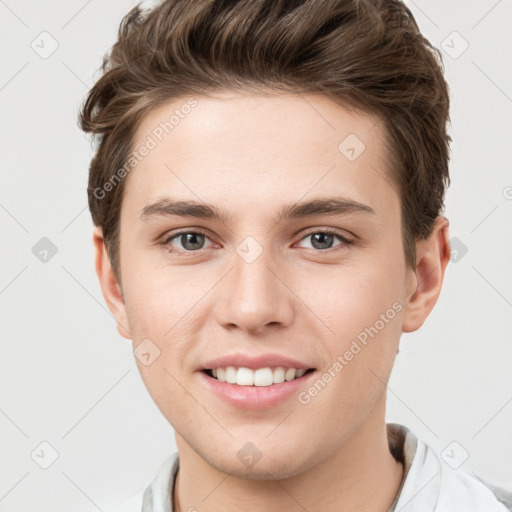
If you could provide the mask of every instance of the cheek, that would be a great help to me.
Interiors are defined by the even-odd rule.
[[[389,316],[393,316],[393,324],[397,324],[399,310],[403,301],[402,292],[404,285],[404,277],[400,272],[400,265],[386,265],[381,261],[373,263],[367,260],[364,265],[340,266],[334,268],[328,272],[318,271],[314,277],[314,286],[311,285],[312,279],[305,279],[296,282],[298,296],[304,298],[304,302],[313,313],[326,326],[328,337],[338,340],[342,344],[354,338],[363,330],[379,321],[380,317],[391,309]],[[386,327],[386,331],[392,330]]]
[[[189,353],[193,349],[203,318],[198,313],[201,308],[201,300],[208,292],[212,285],[205,279],[194,278],[182,267],[173,270],[152,268],[148,265],[145,269],[135,266],[136,271],[127,274],[125,295],[128,318],[132,334],[133,344],[136,355],[138,345],[145,343],[158,355],[149,367],[145,365],[143,358],[136,361],[145,384],[159,406],[172,408],[176,406],[183,391],[177,382],[185,384],[182,376],[191,370]]]
[[[404,284],[403,265],[395,253],[386,254],[384,250],[374,260],[367,258],[364,265],[339,267],[328,276],[319,273],[315,288],[316,293],[307,292],[306,282],[301,291],[308,298],[304,301],[329,329],[323,339],[324,347],[330,357],[330,365],[337,361],[338,365],[331,372],[336,376],[331,380],[336,383],[331,387],[332,398],[336,403],[343,404],[342,410],[361,407],[362,403],[369,405],[374,401],[381,391],[390,374],[400,339],[403,311],[404,310],[402,292]]]
[[[187,397],[179,383],[184,382],[181,374],[186,367],[186,358],[195,330],[193,310],[200,297],[201,290],[194,290],[194,286],[185,286],[180,282],[167,276],[163,272],[148,268],[144,270],[140,269],[127,277],[126,296],[127,313],[131,329],[136,362],[145,385],[158,406],[165,415],[168,410],[173,410]],[[151,354],[152,361],[147,365],[147,358],[138,356],[138,352]]]
[[[161,269],[147,265],[134,265],[133,271],[126,274],[126,282],[125,293],[127,304],[127,311],[138,334],[144,336],[150,333],[161,339],[167,339],[175,332],[183,331],[187,323],[187,318],[193,310],[194,306],[209,291],[206,281],[198,278],[198,272],[191,273],[190,268],[178,267],[173,270],[167,268]]]

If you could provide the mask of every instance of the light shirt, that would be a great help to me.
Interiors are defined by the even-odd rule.
[[[391,423],[386,425],[391,454],[405,466],[402,481],[395,500],[387,512],[512,512],[512,492],[499,488],[472,476],[460,469],[454,469],[447,463],[439,459],[432,448],[420,440],[407,428],[398,424]],[[133,495],[113,512],[173,512],[173,502],[172,495],[176,476],[179,466],[179,452],[174,452],[161,467],[155,477],[145,489]]]

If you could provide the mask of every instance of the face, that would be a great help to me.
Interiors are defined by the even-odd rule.
[[[115,310],[122,334],[133,340],[138,367],[152,397],[177,434],[178,447],[187,445],[214,468],[236,475],[264,479],[268,473],[281,478],[297,475],[344,448],[357,433],[382,427],[386,388],[407,314],[406,305],[417,282],[413,269],[406,268],[401,232],[399,197],[386,167],[383,126],[376,117],[347,110],[321,95],[283,95],[261,96],[225,92],[211,97],[197,96],[195,107],[184,109],[187,97],[154,109],[138,128],[133,147],[153,146],[128,175],[120,217],[120,264],[123,298]],[[183,114],[166,134],[161,127],[177,110]],[[238,380],[239,384],[222,382],[213,376]]]

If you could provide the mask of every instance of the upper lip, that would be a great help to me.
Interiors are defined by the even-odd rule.
[[[259,368],[270,367],[279,367],[301,369],[307,369],[312,368],[312,366],[300,361],[283,355],[270,353],[253,356],[241,353],[237,353],[219,357],[206,361],[198,370],[203,370],[228,367],[228,366],[249,368],[254,370]]]

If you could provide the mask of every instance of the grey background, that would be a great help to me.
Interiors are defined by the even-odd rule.
[[[124,0],[102,2],[98,0],[38,1],[0,0],[0,37],[2,50],[0,84],[2,158],[0,200],[2,255],[0,270],[1,343],[0,364],[0,511],[103,511],[146,485],[175,447],[173,431],[153,403],[140,378],[129,341],[120,337],[105,305],[94,270],[91,222],[86,199],[87,168],[93,150],[76,125],[76,114],[81,101],[97,76],[102,56],[114,42],[120,19],[136,2]],[[452,96],[452,185],[445,200],[455,248],[438,304],[420,332],[403,335],[400,352],[389,384],[387,420],[405,424],[439,453],[448,469],[456,466],[502,485],[512,487],[512,286],[511,257],[512,184],[511,162],[512,108],[512,4],[511,0],[452,1],[407,1],[426,37],[442,49]],[[47,469],[40,467],[51,463],[53,452],[59,456]]]

